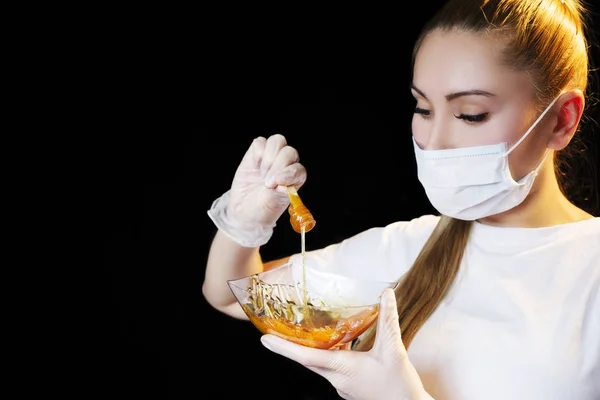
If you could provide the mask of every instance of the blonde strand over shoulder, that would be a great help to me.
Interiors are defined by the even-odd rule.
[[[442,216],[410,269],[401,279],[395,289],[401,331],[404,344],[407,349],[417,332],[434,311],[445,296],[452,284],[460,267],[473,222]],[[370,349],[373,345],[376,333],[376,325],[372,325],[354,345],[353,350],[365,351]]]

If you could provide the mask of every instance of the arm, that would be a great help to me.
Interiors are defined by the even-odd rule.
[[[209,250],[202,292],[208,303],[217,310],[236,318],[248,319],[230,290],[227,281],[242,278],[282,264],[288,257],[263,264],[259,251],[260,247],[268,242],[272,234],[276,222],[287,209],[290,203],[287,186],[301,187],[306,178],[306,170],[298,161],[298,152],[289,146],[282,135],[276,134],[267,139],[260,137],[255,139],[247,151],[237,169],[230,189],[213,202],[208,214],[218,229]]]
[[[286,257],[266,263],[262,261],[258,247],[249,248],[240,245],[220,230],[216,233],[210,248],[205,274],[205,278],[202,288],[203,295],[211,306],[220,311],[235,318],[248,319],[228,287],[227,280],[237,279],[273,268],[286,262],[290,257]]]

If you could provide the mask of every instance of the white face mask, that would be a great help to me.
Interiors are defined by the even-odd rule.
[[[512,178],[508,164],[508,155],[525,139],[556,101],[558,96],[548,106],[522,137],[509,150],[506,142],[494,145],[438,150],[422,150],[413,139],[419,179],[431,203],[441,214],[464,220],[474,220],[507,211],[519,205],[527,196],[549,150],[547,149],[543,158],[533,171],[517,181]]]

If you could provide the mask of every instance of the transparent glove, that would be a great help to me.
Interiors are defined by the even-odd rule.
[[[415,369],[410,362],[401,338],[394,293],[392,289],[386,289],[382,295],[376,337],[372,349],[366,352],[346,350],[324,350],[305,347],[268,334],[261,337],[262,344],[272,351],[297,362],[328,380],[335,387],[342,398],[356,400],[434,400],[425,390]]]
[[[279,133],[268,138],[260,137],[256,138],[248,149],[236,171],[231,188],[224,194],[213,202],[208,214],[218,228],[239,244],[246,247],[257,247],[266,244],[271,236],[277,221],[289,205],[289,198],[286,187],[292,185],[299,189],[304,183],[306,179],[306,169],[298,162],[299,158],[298,152],[292,147],[287,145],[285,137]]]

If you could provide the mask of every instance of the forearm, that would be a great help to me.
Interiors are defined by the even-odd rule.
[[[228,280],[240,278],[263,271],[263,265],[258,247],[251,248],[242,246],[234,241],[225,234],[219,230],[215,236],[210,248],[206,266],[204,282],[202,288],[204,296],[209,304],[215,308],[227,314],[240,318],[245,317],[227,284]]]

